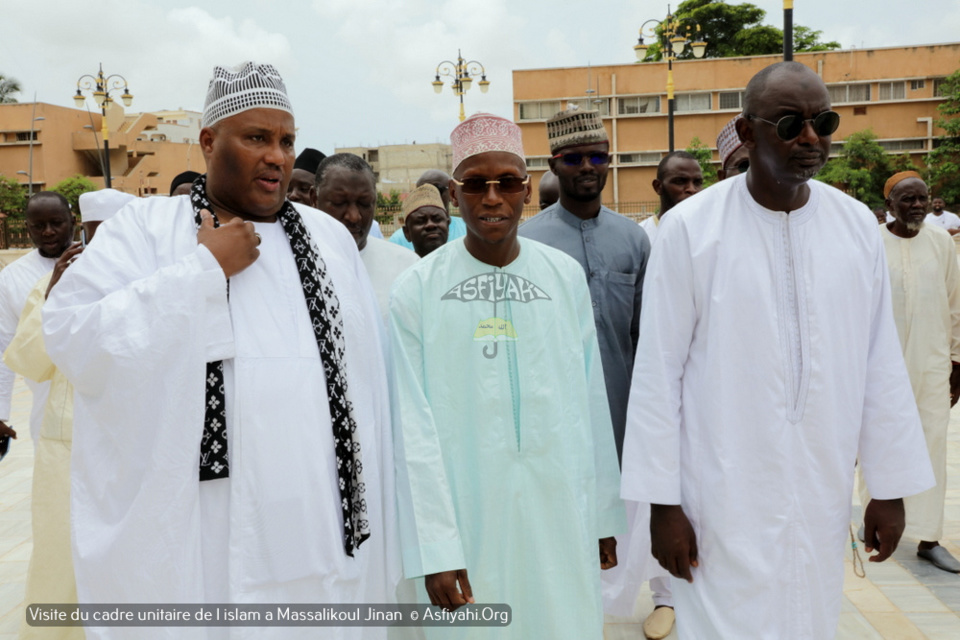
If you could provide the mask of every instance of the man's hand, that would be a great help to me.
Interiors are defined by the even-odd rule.
[[[695,533],[680,505],[662,505],[652,504],[651,509],[650,527],[652,548],[652,554],[665,569],[675,577],[694,582],[690,567],[698,567],[698,553]]]
[[[951,408],[957,403],[960,398],[960,363],[953,363],[950,379]]]
[[[425,587],[430,598],[431,604],[438,606],[448,611],[452,611],[465,604],[475,602],[467,575],[467,569],[460,569],[432,574],[425,576]]]
[[[605,570],[613,568],[617,566],[618,562],[616,550],[617,542],[615,537],[607,537],[599,540],[599,548],[600,564],[601,570]]]
[[[4,421],[0,421],[0,436],[8,436],[11,438],[16,439],[17,437],[16,431],[7,425]]]
[[[64,272],[74,260],[84,249],[81,243],[77,242],[71,244],[60,257],[55,264],[49,284],[45,293],[45,298],[49,296],[50,291],[59,280]]]
[[[864,529],[865,549],[868,553],[878,549],[878,554],[869,557],[869,562],[881,562],[889,558],[896,549],[905,527],[904,505],[902,499],[883,500],[872,499],[867,506],[864,515]]]
[[[259,236],[255,233],[253,223],[244,221],[239,218],[235,218],[217,228],[213,224],[213,217],[205,208],[201,213],[201,223],[197,235],[198,243],[206,246],[217,260],[227,279],[237,274],[254,262],[259,256],[258,246],[260,242]]]

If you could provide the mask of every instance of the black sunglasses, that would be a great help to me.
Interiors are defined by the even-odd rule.
[[[530,182],[530,176],[523,178],[512,176],[506,176],[492,181],[484,177],[469,177],[461,181],[453,179],[454,183],[460,186],[463,193],[473,195],[478,195],[485,194],[491,184],[496,185],[501,193],[509,193],[513,194],[523,192],[524,186]]]
[[[569,153],[561,153],[553,156],[554,159],[561,159],[564,164],[568,166],[581,166],[584,157],[588,158],[591,164],[597,166],[609,163],[610,159],[610,154],[606,152],[592,152],[587,154],[575,152]]]
[[[748,119],[758,120],[776,127],[776,134],[782,141],[791,141],[799,137],[806,123],[810,122],[818,136],[823,137],[829,136],[837,130],[840,120],[840,115],[833,111],[825,111],[810,119],[805,119],[798,115],[787,115],[774,122],[761,118],[755,115],[747,115]]]
[[[10,436],[4,435],[0,437],[0,461],[7,455],[9,448]]]

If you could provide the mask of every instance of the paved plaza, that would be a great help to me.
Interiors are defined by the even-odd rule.
[[[837,638],[843,640],[879,639],[894,640],[957,640],[960,636],[960,576],[941,572],[916,556],[916,543],[905,539],[893,558],[884,564],[866,564],[867,578],[862,580],[854,575],[848,551],[842,616]],[[15,388],[12,421],[18,429],[20,439],[12,443],[10,452],[0,465],[0,640],[14,640],[24,614],[24,588],[31,548],[30,501],[33,448],[27,428],[30,394],[19,377]],[[952,415],[948,457],[949,484],[946,502],[945,538],[942,542],[955,556],[960,557],[960,405]],[[644,592],[638,600],[635,618],[608,618],[605,633],[606,640],[637,640],[642,638],[641,622],[652,608],[649,592]],[[860,505],[854,494],[854,515],[859,519]]]

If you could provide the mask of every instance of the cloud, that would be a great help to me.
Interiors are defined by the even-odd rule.
[[[6,68],[10,60],[4,56],[4,72],[19,78],[24,87],[23,99],[32,99],[32,92],[37,91],[39,100],[67,105],[80,74],[96,74],[101,61],[105,74],[120,74],[125,77],[134,96],[133,110],[155,110],[181,107],[201,109],[214,64],[232,65],[251,59],[273,63],[282,71],[296,66],[291,46],[285,35],[268,31],[249,18],[215,17],[204,9],[193,7],[159,10],[150,3],[138,0],[64,3],[51,0],[40,0],[27,7],[27,3],[11,5],[17,19],[35,15],[43,16],[42,24],[23,35],[19,50],[26,50],[34,59],[24,55],[16,56],[16,69]]]

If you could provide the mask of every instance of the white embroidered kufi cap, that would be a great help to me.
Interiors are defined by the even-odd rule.
[[[80,195],[78,201],[82,222],[101,222],[110,218],[131,201],[136,200],[136,196],[113,189],[103,189],[98,191],[87,192]]]
[[[215,66],[213,76],[209,84],[201,125],[204,129],[223,119],[253,108],[271,108],[285,111],[293,115],[293,110],[282,78],[276,68],[268,64],[258,64],[254,62],[246,62],[234,68]]]
[[[472,156],[491,151],[502,151],[516,155],[525,161],[520,128],[510,120],[487,113],[476,113],[459,124],[451,134],[452,164],[455,171],[462,161]]]

